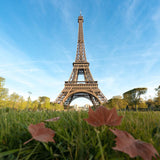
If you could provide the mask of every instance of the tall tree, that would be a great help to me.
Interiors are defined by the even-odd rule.
[[[157,95],[154,100],[156,107],[159,107],[160,105],[160,84],[157,88],[155,88],[156,93],[157,91]]]
[[[141,95],[146,93],[147,92],[147,88],[135,88],[133,89],[128,91],[124,93],[123,94],[124,99],[128,102],[128,104],[132,106],[135,105],[135,109],[137,109],[137,103],[138,105],[140,101],[140,97]]]
[[[26,106],[27,110],[32,107],[32,102],[30,96],[29,96],[27,100],[27,102]]]
[[[155,87],[155,91],[157,91],[157,96],[160,97],[160,84],[156,89]]]
[[[4,104],[6,98],[8,94],[8,89],[4,88],[5,83],[5,79],[2,77],[0,77],[0,107],[5,105]]]
[[[43,97],[39,97],[39,104],[40,102],[39,109],[45,108],[48,109],[50,108],[50,98],[45,96],[41,96]]]
[[[15,93],[15,92],[11,94],[10,97],[11,107],[14,109],[16,105],[16,104],[18,101],[20,97],[17,93]]]
[[[27,102],[25,100],[23,97],[24,96],[20,96],[18,100],[18,108],[21,109],[25,109],[26,107]]]
[[[34,100],[32,103],[32,106],[33,110],[37,110],[39,105],[39,104],[38,100]]]

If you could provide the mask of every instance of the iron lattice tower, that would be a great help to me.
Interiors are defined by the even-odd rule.
[[[79,28],[78,32],[78,36],[77,51],[75,61],[73,64],[73,68],[72,72],[68,81],[65,81],[65,85],[64,88],[58,96],[54,102],[54,103],[63,104],[68,106],[73,100],[80,97],[84,97],[90,100],[94,106],[100,105],[101,104],[107,102],[107,100],[105,96],[103,94],[98,87],[98,85],[97,81],[94,81],[94,80],[91,73],[89,68],[89,64],[87,61],[86,57],[84,41],[83,30],[83,17],[80,13],[80,15],[78,18]],[[78,77],[79,75],[83,75],[84,77],[84,81],[78,81]]]

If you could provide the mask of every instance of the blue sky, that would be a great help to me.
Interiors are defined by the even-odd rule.
[[[28,97],[28,91],[32,92],[31,98],[36,99],[40,96],[49,96],[53,102],[64,86],[64,81],[68,80],[72,70],[72,63],[75,59],[77,46],[78,26],[77,19],[81,10],[84,17],[84,36],[87,60],[90,62],[90,69],[94,79],[98,81],[99,87],[107,98],[109,99],[117,95],[121,95],[126,91],[138,87],[148,87],[147,97],[154,97],[155,93],[154,89],[160,84],[160,0],[125,0],[121,1],[115,0],[42,0],[2,0],[0,6],[0,75],[6,79],[5,87],[9,88],[10,93],[15,92],[25,97]],[[78,103],[89,103],[89,100],[77,99],[71,104]]]

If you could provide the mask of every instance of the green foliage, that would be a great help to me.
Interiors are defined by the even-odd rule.
[[[32,108],[35,112],[38,108],[39,104],[38,100],[36,100],[32,102]]]
[[[79,112],[74,111],[70,112],[48,111],[39,111],[19,110],[19,111],[11,109],[0,109],[0,122],[0,159],[9,160],[13,160],[17,159],[20,160],[29,159],[33,160],[36,159],[40,160],[65,159],[69,159],[73,160],[80,159],[84,160],[101,159],[102,152],[105,160],[110,160],[117,159],[130,160],[129,156],[123,153],[115,151],[111,148],[115,146],[114,138],[116,137],[109,131],[108,126],[97,127],[96,130],[91,126],[86,123],[83,119],[88,117],[88,113],[83,111]],[[159,129],[156,128],[157,124],[160,120],[160,112],[119,112],[119,115],[123,115],[123,120],[121,125],[117,128],[121,130],[125,130],[133,135],[137,139],[153,144],[156,149],[160,152],[160,149],[158,135]],[[57,143],[41,143],[34,140],[26,145],[23,145],[24,142],[31,138],[31,136],[27,129],[30,123],[35,124],[54,117],[61,117],[57,122],[47,122],[46,127],[53,129],[56,133],[54,138]],[[136,160],[140,160],[140,158],[135,158]]]
[[[140,102],[140,97],[141,95],[146,93],[147,92],[147,88],[135,88],[133,89],[128,91],[124,93],[123,94],[124,99],[125,99],[128,104],[128,105],[132,106],[135,105],[135,110],[137,108],[137,104],[141,103]]]
[[[155,97],[154,102],[155,102],[155,106],[158,107],[160,107],[160,97]]]
[[[154,99],[155,106],[160,108],[160,86],[158,86],[155,90],[157,93],[157,95]]]
[[[39,97],[39,104],[38,109],[50,109],[50,98],[45,96],[41,96],[43,97]]]
[[[9,98],[12,108],[15,108],[15,105],[16,107],[19,100],[20,96],[16,93],[15,92],[11,94]]]
[[[156,89],[155,87],[155,91],[157,91],[157,96],[160,97],[160,84]]]
[[[23,97],[24,96],[20,96],[19,98],[19,102],[17,108],[18,109],[25,109],[26,107],[26,102]]]
[[[29,95],[27,102],[26,108],[28,109],[32,108],[32,102],[30,97]]]
[[[116,107],[116,109],[125,109],[128,103],[123,99],[115,98],[113,98],[107,101],[109,102],[105,105],[106,107],[112,109],[110,108]]]
[[[0,77],[0,107],[6,106],[5,105],[5,101],[7,97],[8,93],[8,89],[4,88],[5,80],[4,78]]]
[[[148,105],[144,102],[140,102],[137,106],[137,108],[148,108]]]
[[[6,106],[10,108],[12,108],[18,110],[26,110],[24,109],[36,111],[37,110],[64,110],[64,106],[60,105],[61,104],[56,104],[50,103],[50,98],[49,98],[45,96],[39,97],[39,100],[35,100],[32,102],[30,97],[30,95],[26,101],[22,96],[20,96],[16,93],[15,92],[13,93],[0,103],[1,105],[1,107],[5,108]]]
[[[60,105],[61,104],[54,103],[52,104],[51,102],[51,106],[53,110],[60,110],[58,111],[64,110],[64,106]]]

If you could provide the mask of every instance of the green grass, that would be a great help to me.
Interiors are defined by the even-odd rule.
[[[95,128],[87,124],[83,119],[88,117],[88,113],[83,111],[79,112],[73,111],[64,112],[42,111],[37,111],[33,112],[24,110],[22,111],[18,111],[10,109],[0,109],[0,160],[51,160],[55,159],[60,160],[60,159],[69,160],[85,160],[100,159],[113,160],[128,160],[130,159],[128,155],[124,153],[112,150],[115,145],[115,141],[114,140],[115,136],[109,131],[109,127],[105,126]],[[124,130],[130,133],[137,139],[153,144],[156,149],[160,154],[160,112],[119,112],[118,114],[123,116],[123,120],[121,125],[116,128]],[[29,124],[36,124],[50,118],[56,117],[58,116],[62,117],[56,122],[49,122],[45,123],[47,127],[53,129],[56,133],[54,139],[57,143],[42,143],[34,140],[25,145],[23,145],[24,142],[31,138],[31,136],[27,129]],[[137,157],[136,160],[140,160],[142,158]]]

